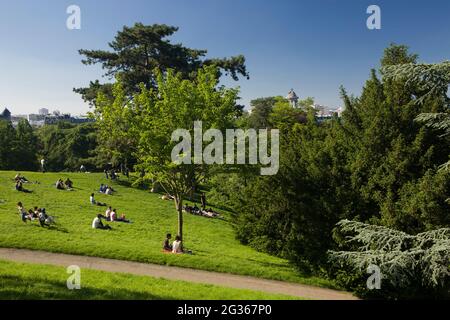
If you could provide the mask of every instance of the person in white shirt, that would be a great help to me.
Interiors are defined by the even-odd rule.
[[[99,229],[101,225],[101,221],[99,217],[97,217],[99,216],[95,217],[92,223],[92,228],[95,229]]]
[[[111,211],[112,213],[112,208],[110,207],[106,210],[105,214],[106,220],[109,221],[110,221]]]
[[[94,205],[96,204],[95,197],[94,199],[94,194],[91,194],[90,199],[90,203]]]
[[[175,240],[172,244],[172,253],[183,253],[183,251],[181,245],[181,240],[180,236],[176,236],[175,239]]]
[[[118,218],[117,217],[116,209],[113,209],[110,214],[110,221],[114,221]]]
[[[45,159],[41,159],[41,168],[43,173],[45,173]]]
[[[99,213],[94,219],[92,223],[92,228],[95,229],[110,229],[112,228],[108,225],[105,226],[101,221],[102,216]]]

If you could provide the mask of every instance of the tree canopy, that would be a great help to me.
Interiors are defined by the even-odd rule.
[[[105,71],[104,76],[109,79],[120,78],[125,94],[130,95],[141,90],[138,86],[142,83],[148,88],[155,87],[157,83],[155,69],[164,72],[171,68],[180,74],[185,79],[194,79],[197,71],[204,66],[213,65],[217,66],[216,72],[218,77],[223,73],[230,76],[236,81],[240,75],[248,78],[248,73],[246,69],[244,56],[240,55],[227,58],[206,58],[207,51],[189,48],[179,43],[173,44],[168,38],[178,31],[177,27],[162,24],[146,25],[137,22],[133,27],[124,26],[122,30],[118,32],[113,41],[108,44],[111,50],[90,50],[82,49],[78,51],[84,58],[81,62],[86,65],[100,64]],[[112,96],[112,91],[111,83],[101,84],[98,79],[90,83],[89,87],[73,89],[74,91],[81,94],[84,100],[94,104],[99,92]]]

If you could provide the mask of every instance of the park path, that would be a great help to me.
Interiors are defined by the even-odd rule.
[[[191,282],[216,285],[226,287],[254,290],[270,293],[282,294],[310,299],[329,300],[353,300],[358,299],[349,293],[335,290],[281,281],[263,279],[254,277],[229,274],[177,267],[127,261],[95,257],[73,255],[21,249],[4,248],[0,248],[0,259],[21,262],[35,263],[60,266],[66,267],[70,265],[76,265],[82,268],[92,269],[110,272],[116,272],[155,277],[173,280],[181,280]]]

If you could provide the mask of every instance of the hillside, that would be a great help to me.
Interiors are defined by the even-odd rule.
[[[334,287],[333,283],[319,278],[302,276],[285,260],[262,253],[241,244],[235,239],[228,213],[223,211],[224,220],[208,218],[186,214],[184,241],[186,248],[193,251],[192,255],[174,255],[161,252],[161,245],[167,232],[176,233],[177,217],[173,202],[161,200],[159,195],[129,187],[124,184],[112,183],[116,193],[113,197],[97,193],[100,183],[111,183],[101,174],[21,172],[27,179],[35,183],[23,185],[32,193],[16,192],[13,180],[16,172],[0,171],[0,246],[33,249],[136,261],[147,262],[261,277],[329,287]],[[89,203],[89,195],[94,192],[97,201],[104,202],[116,209],[120,215],[124,213],[133,223],[108,223],[113,227],[112,231],[96,230],[91,229],[91,222],[97,213],[104,213],[106,208],[94,206]],[[48,214],[57,217],[58,228],[43,228],[36,222],[24,224],[19,217],[16,207],[18,201],[22,202],[27,209],[37,206],[46,208]],[[64,179],[68,177],[74,182],[74,191],[57,190],[53,184],[60,178]]]

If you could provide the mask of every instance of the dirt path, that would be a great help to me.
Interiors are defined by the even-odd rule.
[[[24,262],[46,264],[66,267],[70,265],[77,265],[81,268],[85,268],[105,271],[110,272],[117,272],[156,277],[172,280],[181,280],[191,282],[216,285],[227,287],[260,291],[271,293],[283,294],[311,299],[330,300],[350,300],[358,299],[349,293],[334,290],[299,284],[273,280],[269,280],[252,277],[213,272],[193,269],[151,264],[94,257],[72,255],[20,249],[0,248],[0,259]]]

